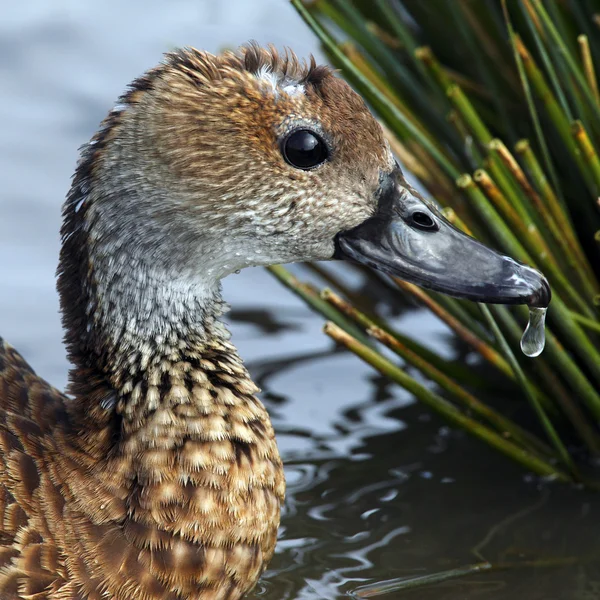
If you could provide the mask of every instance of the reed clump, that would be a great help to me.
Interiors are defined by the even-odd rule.
[[[490,403],[486,381],[458,361],[446,360],[403,333],[393,329],[361,295],[348,288],[338,272],[308,265],[333,289],[320,289],[299,281],[280,265],[270,271],[328,319],[324,332],[404,388],[443,417],[539,475],[565,481],[581,481],[593,487],[600,456],[600,95],[598,85],[600,3],[596,1],[486,0],[290,0],[320,41],[328,58],[377,113],[396,155],[455,225],[492,246],[543,271],[551,283],[554,297],[548,314],[546,350],[538,359],[528,359],[519,352],[519,340],[527,320],[527,308],[497,306],[481,307],[421,289],[401,281],[389,281],[399,296],[409,296],[438,315],[473,352],[477,352],[512,393],[530,404],[535,421],[527,426],[512,421],[502,410],[502,403]],[[437,385],[435,392],[411,375],[414,368]]]

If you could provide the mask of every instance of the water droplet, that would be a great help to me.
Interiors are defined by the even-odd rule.
[[[545,344],[545,319],[547,308],[529,307],[529,321],[521,339],[520,347],[521,346],[522,353],[529,357],[537,357],[543,351]]]

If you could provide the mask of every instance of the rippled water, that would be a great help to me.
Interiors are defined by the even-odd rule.
[[[560,567],[530,567],[487,573],[410,592],[388,594],[388,598],[591,600],[600,597],[600,504],[597,497],[578,490],[540,485],[508,462],[464,435],[450,432],[443,424],[352,356],[336,351],[320,330],[323,322],[261,270],[251,269],[225,280],[225,296],[234,308],[229,318],[236,343],[263,391],[263,397],[273,417],[286,467],[288,491],[277,554],[255,594],[269,599],[338,599],[364,583],[401,577],[415,577],[488,559],[508,563],[569,558],[571,564]],[[17,346],[43,377],[63,388],[68,370],[61,341],[54,276],[58,246],[59,211],[76,158],[76,148],[89,137],[127,82],[157,61],[164,50],[184,43],[212,50],[253,40],[293,46],[302,55],[317,51],[312,37],[284,0],[213,0],[77,2],[73,0],[33,0],[1,5],[0,16],[0,334]],[[421,311],[400,317],[396,323],[447,355],[453,353],[442,326]]]

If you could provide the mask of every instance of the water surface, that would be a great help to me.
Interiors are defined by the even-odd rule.
[[[273,599],[338,599],[366,582],[430,573],[476,562],[475,547],[485,559],[511,562],[599,555],[599,498],[578,490],[542,485],[477,442],[449,430],[400,389],[388,383],[351,355],[337,351],[321,332],[322,321],[262,270],[250,269],[225,281],[225,296],[234,308],[229,318],[236,344],[263,390],[263,397],[272,415],[286,466],[288,492],[277,553],[255,596]],[[67,371],[54,284],[60,211],[81,142],[87,141],[126,83],[159,60],[162,52],[176,45],[193,45],[213,51],[252,39],[292,46],[302,55],[318,51],[311,35],[284,0],[180,0],[171,2],[33,0],[2,5],[0,18],[0,334],[20,349],[40,374],[62,389]],[[579,562],[563,568],[526,568],[481,575],[390,598],[515,600],[591,600],[600,597],[600,570],[597,563]],[[397,319],[398,326],[448,355],[454,353],[443,326],[424,312],[411,312]]]

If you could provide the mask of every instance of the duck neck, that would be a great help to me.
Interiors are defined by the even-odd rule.
[[[83,272],[64,248],[60,284],[70,353],[75,366],[71,374],[71,392],[76,396],[68,406],[70,424],[67,434],[77,459],[56,468],[74,505],[96,526],[92,531],[112,542],[87,545],[94,566],[88,578],[94,590],[102,586],[116,600],[125,600],[133,584],[126,571],[113,565],[146,564],[143,597],[218,598],[238,599],[254,585],[274,551],[285,484],[281,462],[267,411],[255,395],[257,391],[219,319],[224,309],[218,284],[211,286],[181,278],[160,277],[141,260],[112,258],[120,264],[118,277],[107,272],[111,264],[97,259],[90,261]],[[87,542],[85,520],[80,538]]]
[[[67,343],[72,364],[69,391],[74,396],[73,415],[77,415],[78,429],[95,430],[104,420],[118,417],[122,436],[131,436],[159,412],[177,409],[182,414],[203,413],[211,402],[227,407],[230,389],[235,388],[240,396],[250,397],[257,391],[229,338],[229,333],[219,318],[227,308],[221,297],[219,281],[208,284],[200,278],[166,277],[156,265],[148,266],[144,257],[114,253],[106,260],[96,257],[89,261],[84,277],[72,268],[72,263],[63,251],[60,285]],[[107,416],[99,420],[99,413]]]
[[[229,333],[219,319],[227,308],[221,297],[220,280],[212,276],[210,267],[203,269],[198,241],[190,239],[185,227],[174,217],[172,226],[136,215],[134,211],[149,203],[135,186],[123,184],[116,190],[104,171],[94,172],[94,145],[84,153],[63,212],[62,244],[58,274],[58,285],[69,357],[73,365],[68,391],[75,397],[71,404],[75,428],[91,443],[90,452],[104,439],[113,445],[115,436],[143,427],[146,420],[162,406],[209,401],[193,387],[208,380],[230,387],[228,383],[210,374],[220,368],[213,361],[223,363],[224,374],[231,369],[248,395],[256,390],[229,340]],[[108,422],[115,431],[109,436],[91,435],[108,428]],[[103,453],[107,449],[99,446],[96,452]]]
[[[142,161],[143,155],[127,150],[136,143],[134,114],[130,108],[112,112],[92,141],[84,148],[63,212],[62,243],[58,273],[58,284],[67,350],[72,364],[69,391],[76,399],[96,397],[98,386],[113,389],[114,397],[100,400],[106,406],[113,405],[126,414],[126,398],[135,403],[137,385],[148,380],[148,371],[155,371],[156,366],[183,359],[185,352],[195,356],[211,340],[228,340],[228,333],[218,319],[227,309],[221,298],[219,274],[210,266],[210,239],[190,228],[189,220],[163,185],[159,168],[151,169]]]

